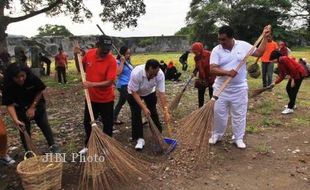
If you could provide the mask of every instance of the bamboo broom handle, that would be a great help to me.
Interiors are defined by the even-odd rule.
[[[91,120],[91,123],[94,123],[95,121],[92,107],[90,98],[88,89],[84,89],[85,96],[88,109]],[[82,64],[82,60],[80,55],[78,52],[77,57],[78,55],[78,60],[80,71],[81,76],[82,80],[82,82],[85,82],[86,81],[84,69]]]
[[[264,36],[263,32],[258,39],[256,41],[252,47],[248,52],[246,56],[244,58],[239,64],[235,70],[238,72],[241,67],[245,64],[247,59],[253,52],[256,47],[262,40]],[[214,96],[215,96],[215,99],[218,98],[223,91],[231,80],[233,79],[232,77],[228,77],[224,82],[220,88],[216,93]]]

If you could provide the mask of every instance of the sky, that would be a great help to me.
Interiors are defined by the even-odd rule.
[[[44,14],[39,15],[17,23],[10,24],[6,32],[12,35],[23,35],[29,37],[38,34],[37,28],[46,24],[52,24],[63,25],[75,35],[93,35],[100,34],[100,32],[95,25],[99,24],[103,30],[107,35],[123,37],[142,36],[149,36],[172,35],[185,25],[185,18],[188,11],[191,0],[144,0],[146,7],[146,14],[138,18],[138,26],[135,28],[125,28],[120,31],[114,31],[111,23],[102,23],[98,15],[101,11],[102,8],[99,3],[99,0],[86,0],[86,4],[93,13],[93,17],[91,20],[87,20],[82,24],[73,23],[69,17],[62,16],[52,17],[48,17]]]

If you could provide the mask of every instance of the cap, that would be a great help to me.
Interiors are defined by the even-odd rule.
[[[111,37],[104,35],[100,36],[98,38],[98,46],[105,48],[111,48],[112,44],[112,40]]]

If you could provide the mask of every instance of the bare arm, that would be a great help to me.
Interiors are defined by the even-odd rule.
[[[17,116],[16,111],[14,105],[8,105],[7,108],[7,110],[9,114],[15,125],[20,125],[25,126],[23,125],[25,124],[20,121],[19,120]]]
[[[125,62],[125,58],[122,56],[120,60],[120,64],[117,71],[117,75],[120,75],[123,71],[124,66]]]
[[[150,112],[146,106],[142,101],[142,100],[137,92],[132,92],[132,95],[139,106],[143,111],[146,117],[147,115],[147,117],[150,116]]]
[[[263,31],[264,36],[262,41],[259,46],[256,50],[252,55],[252,56],[257,57],[261,57],[265,51],[268,40],[267,37],[268,39],[268,35],[269,37],[271,32],[271,28],[270,26],[266,26]]]
[[[234,70],[233,69],[229,71],[225,70],[220,68],[219,65],[213,64],[211,64],[210,67],[210,73],[217,76],[228,76],[232,77],[236,76],[237,72]]]

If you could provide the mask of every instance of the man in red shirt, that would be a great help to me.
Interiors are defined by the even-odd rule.
[[[55,68],[57,72],[58,79],[58,83],[62,83],[62,79],[63,79],[63,83],[65,84],[67,83],[66,78],[66,69],[68,64],[66,52],[65,54],[63,50],[61,47],[57,50],[59,50],[59,52],[55,57]]]
[[[97,48],[90,49],[83,58],[83,63],[86,75],[86,80],[83,84],[83,88],[88,88],[95,119],[97,119],[99,115],[101,116],[104,128],[103,130],[107,135],[112,136],[113,124],[113,112],[115,95],[114,90],[114,81],[116,80],[117,72],[117,64],[116,60],[111,52],[112,40],[109,36],[100,36],[96,44]],[[84,124],[86,135],[85,145],[87,145],[91,132],[90,116],[86,105],[85,103],[84,120]],[[80,154],[84,154],[87,152],[87,148],[85,148],[80,151]]]
[[[307,74],[306,71],[302,65],[298,63],[293,59],[288,57],[289,56],[282,56],[281,52],[277,50],[276,50],[271,53],[270,57],[270,61],[277,63],[278,63],[279,75],[271,86],[272,88],[275,84],[279,84],[286,76],[287,75],[289,75],[289,79],[286,88],[287,93],[289,97],[289,101],[288,105],[285,106],[285,110],[281,113],[284,114],[289,114],[294,112],[294,108],[296,108],[295,104],[297,95],[300,87],[304,78]]]

